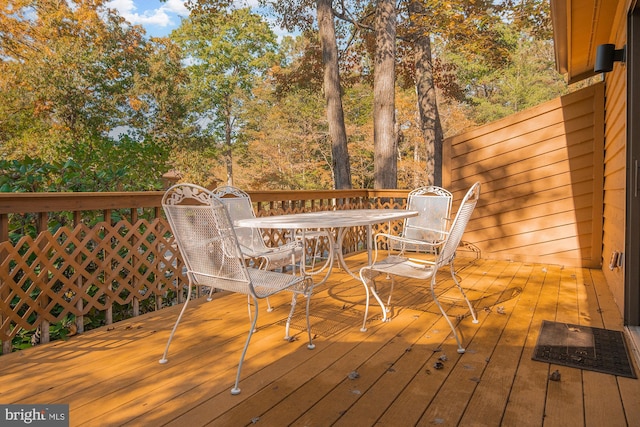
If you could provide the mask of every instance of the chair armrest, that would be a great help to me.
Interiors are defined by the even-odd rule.
[[[376,263],[378,256],[378,249],[381,243],[386,243],[388,255],[390,255],[394,252],[398,252],[400,254],[404,254],[406,250],[409,252],[432,249],[441,247],[446,242],[446,236],[444,239],[436,241],[425,241],[417,239],[413,239],[386,233],[379,233],[375,236],[374,245],[374,249],[375,253],[373,262]]]
[[[403,245],[413,245],[420,246],[437,247],[441,246],[446,240],[446,234],[442,239],[434,241],[427,241],[418,239],[414,239],[406,237],[394,235],[386,235],[387,240],[389,241],[389,245],[391,245],[391,242],[395,242],[399,243]]]
[[[245,245],[240,244],[242,252],[245,256],[254,258],[263,257],[271,255],[287,253],[294,253],[302,248],[302,246],[299,242],[296,241],[273,247],[267,247],[267,249],[258,251],[252,248]]]
[[[411,225],[407,225],[406,228],[408,229],[412,229],[426,231],[430,231],[446,235],[449,234],[449,231],[441,229],[434,228],[421,226]]]

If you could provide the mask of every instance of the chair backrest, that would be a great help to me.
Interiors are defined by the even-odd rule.
[[[449,231],[449,234],[436,260],[437,267],[450,263],[454,257],[470,218],[479,199],[481,186],[479,182],[475,182],[467,192],[462,201]]]
[[[243,219],[254,218],[255,215],[250,197],[247,193],[233,186],[222,186],[213,190],[213,194],[226,206],[232,221]],[[251,256],[257,254],[263,253],[268,250],[262,234],[260,230],[243,227],[236,227],[236,234],[240,245],[246,255]]]
[[[442,241],[446,235],[442,232],[447,231],[450,219],[450,215],[452,200],[452,194],[444,188],[433,186],[426,186],[415,189],[408,194],[407,209],[419,211],[419,215],[405,220],[403,228],[402,236],[407,238],[429,242],[433,242]]]
[[[193,184],[178,184],[168,189],[163,196],[162,205],[191,280],[193,284],[209,286],[230,291],[254,295],[249,277],[230,217],[224,204],[207,189]]]

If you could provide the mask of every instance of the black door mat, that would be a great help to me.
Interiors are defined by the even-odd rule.
[[[542,325],[532,359],[539,361],[632,378],[637,378],[630,359],[623,332],[592,327],[588,327],[564,323],[553,322],[544,320]]]

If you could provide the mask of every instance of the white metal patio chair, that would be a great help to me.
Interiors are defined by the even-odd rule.
[[[393,248],[402,252],[434,252],[435,248],[441,245],[447,235],[451,212],[452,194],[446,189],[436,186],[425,186],[413,190],[409,193],[407,203],[407,210],[414,210],[419,212],[418,216],[408,218],[404,220],[401,234],[390,242]]]
[[[241,227],[236,227],[236,234],[243,253],[247,258],[253,258],[259,260],[258,268],[262,269],[271,270],[277,269],[291,264],[291,258],[292,254],[298,260],[302,254],[303,249],[300,242],[294,241],[275,247],[268,247],[264,240],[261,230],[253,228]],[[250,197],[247,193],[236,187],[230,186],[222,186],[213,190],[213,194],[221,200],[226,206],[232,221],[250,218],[254,218],[255,215]]]
[[[410,258],[392,249],[388,242],[399,238],[393,235],[381,233],[376,236],[376,240],[374,261],[372,265],[364,267],[360,270],[360,277],[366,289],[366,305],[363,324],[361,330],[366,332],[366,327],[371,291],[381,307],[383,314],[383,321],[388,321],[387,314],[395,281],[394,276],[399,276],[421,280],[430,281],[430,288],[433,299],[449,325],[456,340],[459,353],[464,353],[464,348],[454,326],[442,306],[435,291],[436,275],[439,269],[448,264],[452,278],[467,304],[473,318],[473,324],[478,322],[475,310],[455,276],[454,259],[463,234],[479,198],[480,192],[480,183],[478,182],[470,188],[463,199],[449,231],[446,236],[433,260],[427,260],[420,258]],[[390,278],[391,282],[388,301],[385,307],[378,293],[376,279],[381,275]],[[378,243],[387,243],[388,253],[387,257],[378,261]]]
[[[293,241],[275,247],[267,246],[261,230],[256,228],[236,227],[236,232],[243,252],[247,258],[259,259],[259,268],[270,270],[276,269],[291,265],[291,254],[295,256],[296,262],[305,261],[300,264],[300,268],[304,268],[306,273],[310,275],[320,274],[328,265],[330,260],[319,261],[321,238],[328,242],[329,236],[328,232],[322,231],[309,231],[295,235]],[[250,196],[242,190],[233,186],[221,186],[212,191],[227,207],[232,221],[250,218],[254,218],[255,214]],[[306,253],[311,241],[311,253]],[[306,255],[303,260],[302,254]],[[304,235],[304,241],[301,240]]]
[[[293,292],[291,307],[285,328],[285,339],[289,339],[289,326],[296,306],[297,296],[302,294],[306,299],[306,317],[309,342],[307,347],[313,350],[309,318],[309,305],[314,283],[308,276],[287,274],[268,270],[247,267],[232,223],[225,205],[206,188],[190,184],[178,184],[167,190],[161,202],[184,262],[189,283],[188,296],[172,330],[160,363],[166,363],[170,344],[191,297],[194,286],[205,286],[245,294],[252,299],[255,309],[249,332],[239,363],[234,387],[230,390],[232,394],[240,394],[239,383],[242,366],[258,317],[258,300],[285,290]]]
[[[236,233],[241,250],[247,260],[259,260],[257,268],[268,270],[282,269],[299,261],[303,252],[303,245],[299,242],[293,241],[277,247],[268,247],[263,239],[261,230],[253,228],[241,227],[236,227]],[[222,186],[213,190],[213,194],[221,200],[225,205],[232,221],[256,217],[255,215],[250,197],[247,193],[234,186]],[[272,309],[269,299],[267,298],[267,311],[271,313]],[[209,301],[211,300],[214,289],[210,289]],[[251,310],[249,306],[249,315],[251,319]]]

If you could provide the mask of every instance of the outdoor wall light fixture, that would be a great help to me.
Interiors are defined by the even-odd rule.
[[[625,62],[626,45],[619,49],[615,49],[615,44],[602,44],[597,47],[596,54],[596,59],[594,68],[594,72],[598,73],[603,72],[608,72],[612,71],[614,62],[619,61]]]

